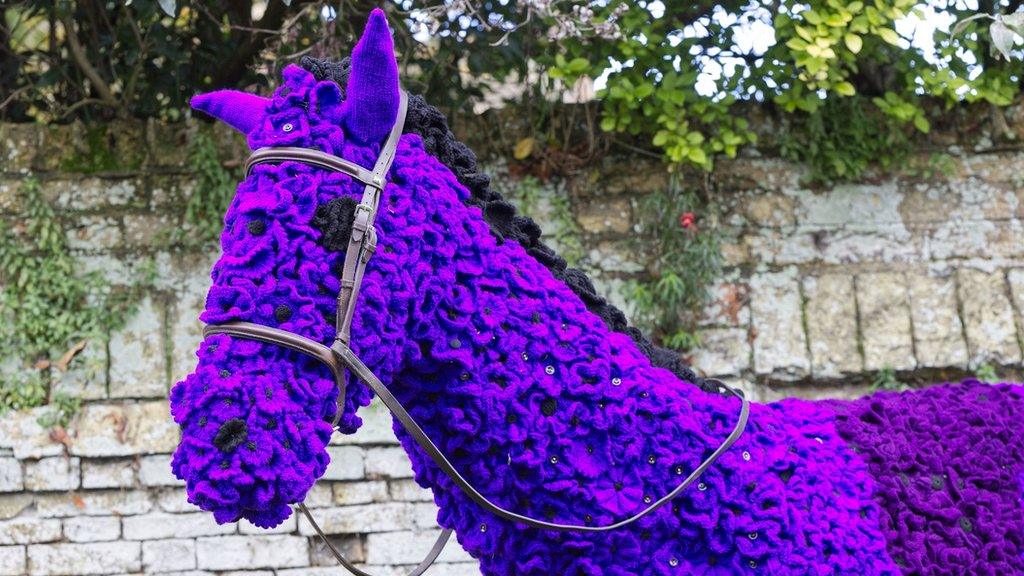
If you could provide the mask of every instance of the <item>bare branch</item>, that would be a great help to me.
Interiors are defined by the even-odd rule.
[[[97,98],[85,98],[76,102],[63,111],[61,118],[63,119],[69,117],[78,109],[89,105],[97,105],[115,108],[121,104],[118,102],[111,103]]]
[[[108,85],[91,64],[78,38],[70,18],[66,16],[61,19],[62,24],[65,29],[65,35],[68,43],[69,51],[76,65],[89,80],[93,88],[100,95],[100,101],[106,105],[114,107],[120,104]]]

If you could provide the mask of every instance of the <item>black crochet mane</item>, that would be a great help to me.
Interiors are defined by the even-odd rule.
[[[654,365],[669,370],[682,379],[709,390],[718,389],[695,374],[682,360],[678,352],[655,346],[636,328],[629,325],[625,315],[597,293],[593,284],[583,271],[567,266],[567,262],[541,241],[541,229],[531,218],[517,215],[515,207],[490,187],[490,176],[477,171],[477,159],[474,153],[452,133],[443,114],[418,95],[410,95],[404,132],[421,136],[426,150],[444,164],[472,194],[467,204],[479,207],[499,243],[509,239],[521,244],[529,254],[549,269],[555,277],[566,283],[585,304],[589,311],[599,316],[611,330],[629,335]],[[313,224],[330,244],[329,248],[344,250],[351,227],[352,206],[342,205],[339,199],[318,208]],[[349,72],[349,60],[334,62],[305,56],[299,64],[317,79],[334,81],[344,92]]]

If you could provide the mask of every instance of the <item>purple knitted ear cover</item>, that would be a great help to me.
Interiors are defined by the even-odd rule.
[[[346,136],[363,144],[378,144],[390,130],[396,118],[399,101],[399,78],[392,37],[384,12],[379,8],[372,11],[362,37],[352,52],[350,73],[346,89],[346,99],[343,107]]]
[[[221,90],[194,96],[190,102],[191,107],[226,123],[246,136],[260,124],[266,113],[270,100],[266,98],[251,94],[234,90]]]

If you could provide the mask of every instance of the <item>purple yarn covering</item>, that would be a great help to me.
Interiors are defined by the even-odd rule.
[[[934,575],[989,575],[1024,574],[1024,516],[1021,509],[1021,481],[1024,468],[1024,432],[1024,394],[1019,386],[1004,385],[992,386],[971,380],[957,385],[940,386],[906,393],[881,393],[851,402],[836,403],[838,431],[861,454],[877,484],[875,498],[882,506],[881,525],[892,556],[907,574]]]
[[[353,327],[355,349],[393,389],[457,465],[489,495],[507,507],[554,520],[605,523],[642,508],[646,497],[658,498],[721,442],[735,422],[738,401],[704,393],[651,364],[626,335],[610,332],[569,289],[514,242],[497,243],[478,210],[462,203],[469,194],[446,168],[426,153],[418,136],[404,136],[378,221],[380,249],[368,268]],[[754,408],[747,434],[703,479],[703,485],[629,529],[602,535],[560,535],[517,527],[483,513],[463,497],[400,431],[422,485],[434,488],[442,524],[457,529],[461,543],[480,559],[487,574],[684,574],[698,569],[721,573],[756,569],[776,573],[810,573],[825,565],[861,573],[888,573],[867,471],[837,438],[828,409],[796,401]],[[183,427],[183,441],[174,459],[175,472],[187,480],[190,498],[223,522],[245,517],[265,527],[279,523],[324,469],[334,388],[324,369],[294,352],[224,336],[204,340],[198,370],[173,390],[174,417]],[[225,221],[224,255],[218,264],[203,321],[247,320],[284,328],[324,342],[330,341],[337,279],[330,273],[341,257],[316,245],[318,232],[309,226],[316,206],[334,197],[359,191],[347,178],[293,163],[259,167],[241,186]],[[269,125],[282,126],[280,115],[303,127],[289,132],[288,145],[311,145],[300,102],[317,87],[303,71],[289,68],[285,87],[269,107]],[[215,446],[221,424],[236,418],[245,420],[248,437],[228,452]],[[352,384],[342,423],[347,432],[359,425],[353,410],[369,400],[365,386]],[[376,151],[341,146],[344,155],[370,163]],[[249,136],[256,145],[283,138],[271,133]]]
[[[324,449],[331,437],[337,390],[329,370],[307,356],[275,346],[217,334],[202,341],[197,369],[171,390],[172,415],[182,428],[182,441],[171,462],[174,473],[187,480],[190,501],[213,513],[219,522],[232,522],[243,516],[259,526],[276,526],[292,512],[287,504],[301,501],[317,477],[323,474],[330,459]],[[331,342],[339,279],[333,271],[342,258],[316,244],[319,233],[310,223],[318,206],[345,193],[361,190],[346,176],[291,162],[280,165],[259,165],[240,185],[225,218],[221,258],[212,270],[213,283],[201,321],[208,323],[243,320],[279,327],[322,342]],[[307,71],[291,65],[284,72],[285,84],[268,103],[262,123],[248,135],[251,147],[300,146],[328,151],[372,166],[377,149],[347,145],[338,121],[341,105],[339,88],[331,82],[316,82]],[[345,410],[339,423],[341,431],[354,432],[361,422],[354,412],[371,400],[367,387],[357,383],[348,387]],[[366,357],[393,363],[397,351],[386,338],[375,342],[367,335],[363,341]],[[239,443],[233,450],[222,450],[216,441],[222,425],[236,418],[245,422],[244,432],[238,432],[226,444]],[[359,321],[368,321],[383,311],[361,304]]]
[[[393,391],[466,477],[495,502],[521,513],[560,522],[607,524],[637,511],[672,488],[725,438],[736,421],[739,401],[699,390],[650,362],[627,335],[611,331],[570,289],[515,242],[495,239],[478,208],[466,204],[469,194],[449,169],[427,153],[419,136],[406,134],[401,141],[378,217],[378,251],[368,265],[353,324],[353,348]],[[450,527],[488,575],[899,574],[889,552],[911,573],[934,573],[975,560],[1019,571],[1020,467],[1008,451],[1019,445],[1019,392],[972,384],[904,397],[880,395],[852,403],[788,401],[753,406],[746,434],[693,486],[672,503],[628,528],[604,534],[555,533],[522,527],[486,514],[458,491],[399,426],[395,430],[412,460],[417,483],[433,490],[441,526]],[[314,360],[276,346],[220,335],[203,340],[197,369],[171,391],[172,415],[183,430],[172,471],[186,482],[189,499],[223,523],[245,518],[262,527],[278,526],[326,468],[337,391],[328,371]],[[225,219],[222,247],[202,321],[246,320],[288,330],[325,343],[331,342],[341,254],[322,247],[322,231],[310,224],[318,207],[340,197],[357,198],[363,187],[344,176],[291,162],[259,166],[241,184]],[[250,146],[296,146],[320,149],[372,167],[379,145],[351,118],[365,107],[392,106],[390,98],[346,108],[337,86],[290,66],[272,100],[225,96],[203,108],[247,127]],[[393,60],[390,43],[371,22],[363,61],[354,60],[348,93],[368,66],[379,71],[381,50]],[[361,425],[356,410],[371,400],[366,386],[350,380],[339,427],[348,434]],[[950,478],[932,494],[917,490],[919,478],[955,461]],[[939,455],[937,444],[956,431],[958,440]],[[988,459],[969,451],[989,439]],[[957,509],[972,522],[968,533],[961,524]],[[941,528],[936,540],[919,531]],[[378,109],[366,112],[379,119],[388,113]]]

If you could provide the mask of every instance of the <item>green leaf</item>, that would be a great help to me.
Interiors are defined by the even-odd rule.
[[[794,37],[789,39],[786,43],[786,46],[795,51],[805,51],[809,45],[809,43],[803,39]]]
[[[930,129],[930,124],[928,120],[922,115],[917,115],[913,121],[914,125],[920,132],[925,133],[929,133]]]
[[[815,38],[814,34],[804,26],[798,26],[794,27],[797,35],[808,42],[814,42]]]
[[[856,89],[851,83],[847,81],[837,83],[834,87],[835,91],[841,95],[846,96],[852,96],[856,93]]]
[[[847,33],[844,37],[845,44],[850,51],[854,54],[859,54],[862,48],[863,44],[861,37],[855,34],[851,33]]]
[[[836,28],[845,26],[846,22],[845,18],[838,14],[833,14],[826,19],[826,23],[828,26]]]
[[[821,15],[812,9],[802,11],[799,15],[803,17],[806,21],[814,25],[822,24],[824,20]]]
[[[700,165],[704,165],[707,160],[706,154],[703,149],[698,147],[690,148],[687,156],[689,160],[696,164]]]
[[[568,65],[568,69],[572,72],[577,74],[581,73],[589,68],[589,62],[586,58],[579,57],[572,60]]]
[[[886,42],[894,46],[899,46],[900,41],[900,37],[896,31],[890,28],[878,28],[876,32],[879,37]]]

